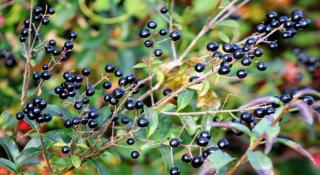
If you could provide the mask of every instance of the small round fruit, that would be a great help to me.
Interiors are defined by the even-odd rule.
[[[151,40],[147,40],[144,42],[144,46],[148,48],[153,47],[153,41]]]
[[[91,119],[93,120],[90,120],[88,124],[89,128],[96,128],[98,125],[98,121],[95,119]]]
[[[90,70],[89,68],[83,68],[82,71],[82,75],[85,76],[89,76],[91,71]]]
[[[280,96],[280,100],[284,103],[288,103],[289,102],[292,100],[292,96],[290,94],[286,93]]]
[[[172,31],[170,34],[170,36],[171,40],[176,41],[178,41],[181,37],[181,33],[178,31]]]
[[[209,131],[202,131],[201,133],[200,131],[200,135],[199,133],[200,137],[206,137],[208,139],[212,138],[211,137],[211,135]]]
[[[168,34],[168,30],[164,28],[159,30],[159,34],[162,36],[164,36]]]
[[[165,96],[169,95],[172,91],[173,90],[167,88],[163,90],[163,95]]]
[[[163,52],[162,49],[156,49],[154,50],[154,54],[157,58],[158,57],[162,56]]]
[[[266,112],[264,108],[256,108],[254,112],[254,115],[259,118],[260,118],[264,117],[266,113],[264,112]]]
[[[245,122],[248,123],[250,122],[252,118],[252,114],[249,112],[242,112],[240,115],[240,119]]]
[[[192,161],[192,157],[188,154],[190,153],[185,153],[187,154],[183,154],[183,157],[182,155],[181,159],[183,162],[188,163]]]
[[[70,39],[76,39],[78,37],[78,33],[74,31],[70,32],[69,35]]]
[[[209,142],[208,138],[204,137],[200,137],[196,139],[196,142],[198,146],[202,146],[203,147],[207,146]]]
[[[203,72],[205,69],[205,65],[201,63],[197,63],[194,68],[195,68],[195,71],[201,73],[199,72]]]
[[[108,64],[105,66],[105,70],[107,73],[111,73],[115,71],[115,65],[113,64]]]
[[[133,159],[137,159],[139,156],[140,155],[138,151],[133,151],[131,152],[131,156]]]
[[[304,102],[309,105],[312,105],[314,101],[314,98],[311,96],[304,96],[303,99]]]
[[[142,38],[146,38],[150,36],[151,34],[150,30],[148,29],[142,29],[139,34],[140,37]]]
[[[62,153],[64,154],[68,154],[70,151],[70,147],[66,146],[63,146],[61,150]]]
[[[141,117],[141,118],[138,119],[138,126],[140,127],[144,127],[148,126],[149,122],[146,118]]]
[[[241,64],[244,66],[248,66],[252,63],[252,59],[250,57],[246,57],[241,60]]]
[[[202,163],[203,165],[204,159],[202,156],[196,156],[198,157],[194,157],[191,163],[191,164],[193,168],[197,168],[201,167]]]
[[[103,88],[106,89],[110,89],[112,87],[112,83],[108,81],[107,81],[103,83]]]
[[[19,120],[23,120],[25,116],[26,115],[22,112],[18,112],[16,115],[16,119]]]
[[[171,147],[178,147],[180,145],[180,141],[176,138],[172,139],[171,139],[169,143]]]
[[[257,69],[260,71],[265,71],[267,69],[267,65],[263,62],[258,62],[257,65]]]
[[[224,149],[228,147],[229,145],[229,144],[228,140],[224,138],[224,139],[219,140],[217,144],[217,145],[220,149]]]
[[[170,175],[180,175],[180,169],[179,168],[174,166],[174,168],[173,166],[170,170]]]
[[[133,138],[128,138],[127,141],[128,146],[129,145],[133,145],[135,143],[135,139]]]
[[[158,24],[154,21],[149,21],[147,24],[148,28],[152,29],[156,29],[157,25]]]
[[[215,52],[219,47],[219,43],[215,42],[211,42],[207,44],[207,50],[213,52]]]
[[[64,122],[64,126],[67,128],[71,128],[73,124],[72,120],[68,119],[67,118]]]
[[[162,7],[160,10],[160,11],[162,14],[166,14],[168,12],[168,8],[166,7]]]
[[[33,79],[36,80],[40,80],[41,76],[42,75],[38,72],[33,72]]]
[[[231,70],[229,66],[224,66],[226,65],[222,66],[221,66],[218,71],[218,74],[222,75],[226,75],[226,74],[230,73]]]

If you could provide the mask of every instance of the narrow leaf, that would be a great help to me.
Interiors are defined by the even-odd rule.
[[[194,95],[194,91],[190,90],[186,90],[184,91],[178,95],[178,101],[177,99],[178,108],[177,110],[179,111],[186,107],[192,100]]]
[[[261,119],[253,129],[254,130],[252,130],[255,137],[258,138],[261,136],[270,129],[272,122],[266,117],[262,119]]]
[[[17,157],[15,161],[18,166],[22,166],[26,164],[28,164],[34,161],[32,160],[35,159],[37,155],[41,153],[41,149],[39,148],[32,147],[34,148],[29,148],[22,151],[18,157]]]
[[[226,34],[222,32],[218,32],[218,36],[223,42],[228,43],[230,42],[230,39],[229,38]]]
[[[150,108],[144,107],[144,110],[145,118],[149,120],[150,123],[147,131],[147,137],[150,137],[155,131],[158,126],[159,121],[157,112],[152,108]]]
[[[264,153],[266,154],[270,152],[274,143],[276,140],[276,139],[280,132],[280,127],[278,122],[275,126],[268,128],[270,129],[266,131],[265,136],[264,136],[266,141]]]
[[[235,159],[236,158],[233,158],[228,154],[224,152],[220,151],[222,150],[218,150],[212,153],[207,157],[209,161],[209,167],[211,167],[217,170],[218,170],[224,167],[229,163]]]
[[[3,166],[14,172],[16,172],[16,167],[14,163],[6,159],[0,158],[0,167]]]
[[[61,117],[65,119],[72,119],[72,114],[65,108],[60,105],[54,105],[48,104],[44,112],[46,113],[50,113],[49,114]]]
[[[248,128],[247,126],[246,128],[246,126],[239,123],[229,122],[231,121],[226,121],[224,122],[213,122],[212,121],[211,126],[215,127],[219,127],[233,129],[241,131],[245,133],[250,136],[252,136],[252,134]]]
[[[247,157],[248,155],[248,159],[251,165],[256,171],[259,175],[272,175],[273,173],[273,168],[272,161],[264,154],[262,152],[258,151],[252,152],[254,151],[249,151]]]
[[[0,138],[0,144],[4,149],[6,152],[8,156],[11,161],[14,161],[19,154],[19,151],[16,144],[12,139],[8,138]]]
[[[283,138],[279,138],[278,137],[277,142],[284,144],[289,147],[293,149],[302,155],[308,158],[312,163],[316,164],[316,162],[311,154],[306,150],[299,144],[291,140]]]
[[[195,120],[194,121],[194,117],[188,116],[182,116],[180,117],[179,117],[181,122],[186,129],[189,135],[194,135],[196,133],[197,129],[197,124]]]
[[[161,145],[158,147],[160,152],[162,156],[163,161],[165,164],[166,169],[168,170],[171,164],[171,160],[170,155],[171,154],[170,151],[170,147],[163,145]]]
[[[299,109],[299,111],[303,118],[306,123],[310,125],[313,124],[314,118],[313,120],[312,112],[311,108],[306,103],[302,101],[300,101],[293,104],[293,106]]]

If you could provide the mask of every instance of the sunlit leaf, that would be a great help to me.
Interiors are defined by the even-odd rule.
[[[266,155],[259,151],[254,151],[256,152],[250,151],[249,150],[248,155],[247,153],[248,159],[251,165],[256,171],[259,175],[273,175],[273,168],[272,161]]]
[[[177,110],[179,111],[187,106],[192,100],[194,95],[194,91],[190,90],[186,90],[182,92],[178,95],[177,105],[178,103],[178,108]]]

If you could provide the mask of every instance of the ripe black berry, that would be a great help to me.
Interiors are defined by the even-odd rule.
[[[64,126],[67,128],[71,128],[73,124],[73,123],[70,119],[66,119],[64,122]]]
[[[224,45],[223,43],[223,51],[227,52],[228,53],[235,51],[234,50],[233,45],[229,43],[225,43]]]
[[[146,40],[144,43],[145,47],[149,48],[152,47],[153,47],[153,41],[151,40]]]
[[[202,156],[196,156],[198,157],[194,157],[191,163],[191,164],[193,168],[197,168],[201,167],[202,163],[203,165],[204,159]]]
[[[240,49],[237,49],[237,50],[233,52],[233,57],[236,59],[240,59],[244,56],[244,52]]]
[[[181,35],[181,33],[177,31],[172,31],[170,34],[170,38],[174,41],[178,41],[180,39]]]
[[[94,86],[92,85],[88,85],[87,89],[86,90],[86,95],[89,96],[90,96],[94,95],[95,91]],[[70,94],[69,93],[69,95],[70,95]]]
[[[212,138],[211,137],[211,135],[209,131],[204,131],[200,132],[199,136],[202,137],[206,137],[208,139]]]
[[[231,70],[229,66],[221,66],[218,71],[218,74],[222,75],[226,75],[226,74],[230,73]]]
[[[211,42],[207,44],[207,50],[212,52],[216,51],[219,47],[219,44],[216,42]]]
[[[140,101],[136,101],[135,106],[137,109],[142,109],[144,105],[144,103],[143,102],[139,100]]]
[[[159,34],[162,36],[164,36],[168,34],[168,30],[164,28],[159,30]]]
[[[205,65],[201,63],[197,63],[194,68],[195,68],[195,71],[199,72],[199,73],[204,71],[205,67]]]
[[[241,79],[245,78],[247,76],[247,72],[243,69],[239,69],[236,74],[237,74],[237,77]]]
[[[133,138],[128,138],[127,141],[128,146],[129,145],[133,145],[135,143],[135,139]]]
[[[64,47],[68,50],[73,48],[74,46],[73,42],[70,40],[69,40],[65,42]]]
[[[42,24],[45,25],[46,25],[50,23],[50,19],[49,16],[44,16],[42,19]]]
[[[122,87],[127,85],[128,83],[125,77],[121,77],[118,81],[118,85]]]
[[[34,13],[35,15],[39,15],[43,13],[43,11],[42,7],[38,6],[34,8]]]
[[[200,78],[197,76],[193,76],[189,78],[189,82],[192,82]]]
[[[79,125],[81,121],[80,117],[76,117],[72,119],[73,125]]]
[[[251,64],[252,63],[252,59],[250,57],[246,57],[241,60],[241,64],[244,66],[247,66]]]
[[[151,34],[150,30],[148,29],[142,29],[139,34],[140,37],[142,38],[146,38],[150,36]]]
[[[277,18],[277,16],[278,16],[276,12],[272,11],[268,13],[267,12],[266,18],[270,20],[273,19]]]
[[[176,138],[172,139],[171,139],[169,144],[170,144],[171,147],[178,147],[180,143],[180,141]]]
[[[49,40],[48,44],[51,46],[55,46],[56,45],[56,41],[54,39],[50,39],[52,40]]]
[[[69,38],[72,39],[76,39],[78,37],[78,33],[74,31],[73,31],[69,33]]]
[[[123,89],[121,88],[117,88],[113,90],[112,94],[114,98],[119,99],[122,97],[123,97],[124,93],[125,93]]]
[[[208,156],[218,150],[220,149],[217,147],[210,147],[204,151],[203,152],[202,154],[204,158],[208,157]]]
[[[96,128],[98,125],[98,121],[94,119],[90,120],[88,124],[89,128]]]
[[[284,103],[288,103],[289,102],[292,100],[292,96],[290,94],[286,93],[280,96],[280,100]]]
[[[267,65],[263,62],[258,62],[257,65],[257,69],[260,71],[265,71],[267,69]]]
[[[48,13],[52,15],[53,13],[54,15],[56,11],[55,8],[51,7],[48,9]]]
[[[265,109],[263,108],[256,108],[254,112],[254,115],[259,118],[261,118],[265,116]]]
[[[170,170],[170,175],[180,175],[180,169],[179,168],[174,166],[174,168],[173,166]]]
[[[204,137],[200,137],[196,139],[196,142],[198,146],[203,146],[203,147],[207,146],[209,142],[208,138]]]
[[[173,90],[167,88],[163,90],[163,95],[165,96],[169,95],[172,91]]]
[[[33,72],[33,79],[36,80],[40,80],[41,76],[42,75],[38,72]]]
[[[291,20],[294,22],[299,22],[303,17],[303,12],[299,9],[295,9],[297,10],[292,11],[291,16]]]
[[[115,71],[115,65],[113,64],[108,64],[105,66],[105,70],[107,73],[111,73]]]
[[[89,114],[89,118],[94,119],[98,117],[100,113],[98,109],[93,107],[91,109],[90,107]]]
[[[256,31],[259,33],[263,33],[265,31],[266,27],[264,24],[260,24],[256,26]]]
[[[133,159],[137,159],[139,156],[140,155],[138,151],[133,151],[131,152],[131,156]]]
[[[314,98],[311,96],[304,96],[303,99],[304,102],[309,105],[312,105],[314,101]]]
[[[128,124],[130,121],[128,117],[126,116],[124,116],[121,120],[122,123],[124,124]]]
[[[53,117],[49,114],[44,114],[45,119],[44,117],[45,122],[50,122],[52,118]]]
[[[125,77],[127,82],[130,83],[130,84],[135,82],[136,78],[133,74],[131,74]]]
[[[25,116],[26,115],[22,112],[18,112],[16,115],[16,119],[19,120],[23,120]]]
[[[156,49],[154,50],[154,54],[156,57],[160,57],[163,53],[164,52],[160,49]]]
[[[162,14],[166,14],[168,11],[169,10],[165,7],[162,7],[160,10],[160,11]]]
[[[181,158],[183,162],[188,163],[192,161],[192,160],[191,156],[187,153],[185,154],[181,157]]]
[[[127,100],[125,104],[125,106],[127,110],[131,110],[135,109],[135,102],[132,100]]]
[[[138,126],[140,127],[144,127],[148,126],[149,122],[146,118],[141,117],[141,118],[138,119]]]
[[[257,58],[258,57],[262,56],[263,52],[264,51],[260,48],[258,48],[254,50],[254,54]]]
[[[74,108],[78,110],[82,109],[83,106],[82,102],[78,101],[76,101],[74,105]]]
[[[229,145],[229,143],[227,139],[222,139],[218,141],[217,145],[220,149],[224,149],[228,147]]]
[[[240,115],[240,119],[245,122],[248,123],[251,121],[252,115],[250,112],[242,112]]]
[[[155,29],[157,27],[157,23],[154,21],[149,21],[147,24],[148,28],[153,29]]]
[[[82,71],[82,75],[85,76],[89,76],[91,71],[90,70],[90,69],[86,67],[87,68],[83,68]]]
[[[62,153],[64,154],[68,154],[70,151],[70,147],[66,146],[63,146],[61,150]]]
[[[110,104],[115,105],[117,105],[119,101],[117,98],[112,97],[110,100]]]
[[[51,72],[48,70],[44,70],[41,74],[41,78],[44,80],[46,80],[50,79],[51,75]]]
[[[103,88],[106,89],[110,89],[112,86],[111,82],[107,81],[103,83]]]
[[[267,107],[265,111],[266,115],[274,114],[276,111],[276,109],[274,107],[270,106],[271,107]]]

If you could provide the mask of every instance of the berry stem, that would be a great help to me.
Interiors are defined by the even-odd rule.
[[[38,124],[38,127],[37,132],[40,138],[42,149],[43,155],[45,158],[47,166],[49,170],[50,174],[52,174],[52,169],[48,158],[47,155],[46,147],[45,146],[43,137],[41,133],[40,132],[40,124]]]
[[[170,11],[169,27],[169,32],[171,33],[173,30],[173,12],[175,0],[171,0]],[[173,40],[171,40],[171,47],[173,59],[175,61],[177,60],[177,56],[175,44]]]

